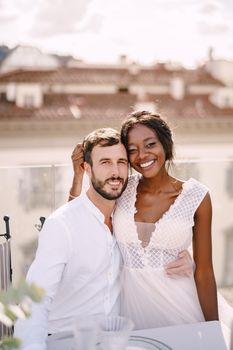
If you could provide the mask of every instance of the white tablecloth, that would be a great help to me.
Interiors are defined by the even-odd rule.
[[[142,336],[155,339],[162,342],[167,345],[173,350],[230,350],[230,336],[229,331],[222,326],[219,321],[212,321],[210,322],[204,322],[193,324],[189,324],[177,326],[149,329],[137,331],[133,331],[132,335]],[[69,332],[65,333],[55,334],[49,337],[48,338],[48,350],[74,350],[73,340]]]

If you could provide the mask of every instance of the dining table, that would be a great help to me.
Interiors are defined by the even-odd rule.
[[[220,321],[209,321],[207,322],[203,322],[192,324],[186,324],[166,327],[138,330],[133,330],[130,334],[128,345],[126,350],[203,350],[231,350],[230,339],[231,337],[230,330],[223,325]],[[48,337],[48,350],[83,350],[81,349],[76,349],[72,332],[67,331],[54,334]],[[101,350],[101,347],[97,343],[96,350]]]

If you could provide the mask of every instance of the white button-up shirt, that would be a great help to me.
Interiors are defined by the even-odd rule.
[[[35,259],[30,268],[27,277],[28,282],[34,282],[39,286],[45,289],[46,295],[42,303],[33,305],[33,311],[30,319],[23,321],[17,321],[14,334],[23,340],[23,349],[34,350],[46,349],[46,342],[47,334],[72,329],[73,318],[89,315],[102,314],[119,314],[119,306],[121,257],[118,246],[114,237],[104,222],[104,216],[100,211],[89,199],[85,193],[72,201],[67,203],[52,214],[47,219],[39,236],[39,243]]]

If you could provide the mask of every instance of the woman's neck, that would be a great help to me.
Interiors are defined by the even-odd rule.
[[[171,187],[171,182],[173,179],[167,172],[164,168],[164,171],[160,171],[157,175],[151,178],[148,178],[142,177],[140,181],[141,186],[141,190],[143,190],[147,192],[155,193],[159,193],[165,191],[169,191],[170,185]]]

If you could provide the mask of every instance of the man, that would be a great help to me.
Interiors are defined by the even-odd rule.
[[[34,282],[45,289],[46,295],[42,304],[33,305],[32,317],[25,321],[20,321],[16,324],[15,335],[23,339],[23,350],[46,349],[47,334],[54,333],[71,329],[73,317],[95,314],[119,314],[118,301],[120,288],[119,277],[121,257],[114,237],[111,233],[112,229],[111,216],[116,200],[121,194],[127,185],[128,166],[127,155],[124,147],[120,142],[120,135],[112,129],[102,129],[89,134],[84,142],[84,148],[86,155],[85,169],[90,177],[90,187],[87,192],[73,201],[68,203],[57,210],[46,220],[40,235],[36,257],[30,268],[27,277],[27,282]]]
[[[120,273],[121,257],[115,238],[112,234],[112,223],[111,219],[116,200],[126,188],[128,172],[128,163],[126,151],[120,140],[120,136],[118,132],[112,129],[99,129],[88,135],[84,140],[83,147],[85,160],[84,167],[90,179],[90,186],[87,192],[82,194],[77,198],[61,207],[48,217],[40,234],[38,248],[35,259],[30,268],[27,277],[27,282],[34,282],[45,289],[46,295],[42,303],[33,305],[31,318],[24,321],[17,321],[14,334],[23,340],[22,350],[46,350],[47,335],[72,329],[72,322],[75,317],[84,317],[89,315],[102,314],[119,314]]]

